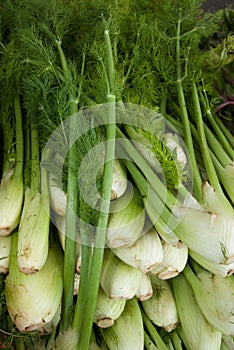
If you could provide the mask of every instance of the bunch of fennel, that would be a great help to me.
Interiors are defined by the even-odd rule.
[[[156,3],[148,1],[134,5],[129,1],[89,3],[53,0],[48,4],[41,0],[23,0],[23,5],[7,0],[5,7],[6,22],[14,19],[15,26],[9,29],[6,40],[6,52],[11,55],[3,55],[2,67],[12,74],[1,80],[2,87],[13,88],[15,79],[26,122],[26,155],[24,161],[31,163],[30,178],[25,177],[22,192],[13,222],[2,230],[13,239],[10,256],[10,265],[4,266],[4,273],[9,268],[6,284],[7,305],[12,319],[21,331],[53,332],[47,342],[40,339],[37,346],[59,349],[128,349],[132,347],[142,349],[195,349],[231,347],[233,334],[232,319],[227,310],[233,307],[232,283],[233,265],[233,189],[226,177],[232,178],[233,162],[233,140],[222,123],[218,123],[212,111],[205,78],[201,81],[200,68],[195,61],[200,54],[199,46],[201,38],[206,37],[216,30],[218,21],[200,12],[201,1],[169,0]],[[53,306],[53,313],[44,300],[41,310],[31,308],[22,310],[25,298],[32,297],[41,277],[48,274],[48,268],[51,273],[45,288],[47,302]],[[6,112],[2,124],[5,154],[18,153],[11,138],[7,139],[5,125],[14,124]],[[64,250],[51,260],[49,244],[53,232]],[[6,182],[20,163],[16,156],[8,159],[11,172],[4,178],[2,189],[7,190]],[[224,288],[228,309],[216,302],[215,297]],[[96,106],[105,124],[91,115]],[[69,115],[78,116],[83,133],[77,128],[76,117],[67,122]],[[11,289],[14,283],[20,291],[15,299]],[[29,260],[30,255],[38,259],[39,265]],[[21,288],[28,283],[29,295]],[[32,254],[35,246],[42,255]],[[56,297],[53,288],[54,282],[58,285]],[[3,257],[9,256],[9,249],[3,252]],[[18,314],[25,316],[19,324]],[[219,312],[215,318],[212,306]],[[225,312],[225,317],[221,318],[221,307]],[[192,179],[194,187],[186,182]],[[126,336],[126,321],[129,328]],[[58,230],[51,229],[54,224]]]

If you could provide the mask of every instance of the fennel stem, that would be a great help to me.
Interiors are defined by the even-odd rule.
[[[146,331],[144,331],[144,343],[146,350],[156,350],[158,349],[154,343],[152,341]]]
[[[16,142],[16,166],[14,172],[14,177],[16,177],[20,179],[22,179],[23,170],[24,154],[23,134],[22,121],[22,115],[20,99],[20,96],[17,92],[14,97],[14,102],[15,118],[15,122]]]
[[[216,138],[212,132],[204,122],[204,128],[207,141],[209,147],[214,153],[219,160],[222,164],[224,167],[232,162],[232,160],[228,155],[220,143],[218,139],[216,139]]]
[[[183,350],[182,343],[178,334],[177,331],[173,331],[171,334],[171,338],[173,345],[174,350]]]
[[[192,84],[192,98],[194,106],[195,112],[195,116],[197,128],[197,131],[200,143],[201,150],[203,159],[208,177],[209,180],[211,185],[214,189],[217,194],[222,200],[224,204],[227,208],[231,209],[231,205],[224,193],[220,184],[218,176],[215,169],[207,142],[203,123],[203,119],[196,85],[195,81],[193,81]]]
[[[32,121],[31,123],[31,153],[31,184],[30,188],[32,195],[38,192],[40,192],[40,174],[39,155],[39,145],[38,134],[38,130],[36,126]]]
[[[225,137],[229,142],[233,149],[234,147],[234,135],[227,129],[226,125],[222,122],[221,118],[216,115],[213,115],[213,117],[215,120],[218,126],[219,126],[223,133]]]
[[[110,32],[106,29],[104,33],[105,41],[107,50],[107,59],[108,65],[107,63],[108,73],[108,90],[109,88],[108,94],[114,94],[115,92],[115,73],[113,56],[110,38],[109,33]]]
[[[77,226],[78,195],[77,178],[77,173],[73,170],[77,168],[76,159],[76,150],[74,145],[70,144],[69,140],[68,163],[67,194],[66,226],[65,233],[64,271],[64,286],[61,315],[61,329],[66,330],[69,328],[72,315],[74,284],[74,277],[76,262]],[[73,98],[71,91],[71,78],[68,65],[59,38],[56,42],[57,48],[60,56],[60,60],[65,80],[65,83],[69,92],[70,103],[70,113],[72,115],[78,112],[78,105]],[[71,118],[69,126],[69,130],[70,136],[77,126],[74,118]]]
[[[81,332],[82,336],[79,338],[78,349],[81,350],[88,350],[96,306],[96,302],[97,298],[101,274],[102,264],[105,246],[107,225],[108,224],[109,210],[111,194],[113,171],[114,167],[115,149],[115,95],[107,95],[108,111],[108,123],[106,126],[106,135],[107,139],[105,157],[102,192],[99,217],[96,231],[92,261],[90,270],[89,285],[87,292],[86,305]]]
[[[77,226],[77,219],[76,215],[78,207],[78,203],[77,175],[74,171],[74,166],[76,167],[75,149],[74,144],[69,150],[68,174],[67,185],[67,201],[66,220],[65,241],[64,264],[64,290],[62,308],[62,326],[64,330],[68,329],[70,325],[71,315],[73,304],[74,281],[74,277],[76,262]]]
[[[82,228],[82,223],[80,223],[79,227],[80,231],[81,243],[81,249],[82,263],[80,269],[80,270],[79,293],[76,304],[73,318],[72,323],[72,328],[76,330],[78,334],[80,334],[83,320],[83,317],[85,312],[87,293],[88,284],[90,272],[91,261],[92,253],[92,249],[90,240],[87,238],[86,234],[85,229]]]
[[[176,60],[177,82],[176,80],[177,85],[177,89],[180,108],[184,134],[184,138],[185,144],[188,149],[193,170],[194,182],[194,189],[197,199],[201,204],[203,200],[202,195],[202,182],[201,178],[197,164],[192,138],[189,119],[185,99],[182,81],[181,68],[181,55],[180,46],[181,24],[181,18],[179,18],[177,27],[176,52]]]
[[[82,325],[84,312],[86,303],[87,292],[88,282],[90,271],[91,260],[92,252],[91,242],[87,236],[86,231],[81,227],[82,223],[80,220],[79,226],[81,245],[81,249],[82,263],[80,269],[79,292],[79,296],[76,302],[72,323],[72,328],[76,330],[78,334],[80,334]],[[83,82],[82,78],[84,74],[85,58],[85,54],[83,53],[82,65],[81,74],[81,81],[78,92],[78,98],[77,96],[78,102],[80,99],[82,83]]]
[[[82,226],[82,220],[79,223],[79,229],[81,244],[81,249],[82,263],[80,269],[79,292],[79,296],[76,303],[72,323],[72,328],[79,334],[81,330],[86,301],[88,282],[90,270],[92,251],[91,243],[86,233],[86,230]],[[84,74],[85,58],[85,54],[83,53],[82,65],[81,72],[81,82],[79,86],[77,100],[80,100],[82,84],[83,81],[82,78]]]
[[[143,322],[150,335],[157,347],[161,350],[168,350],[168,348],[158,333],[155,327],[149,319],[145,313],[143,309],[141,310],[143,321]]]
[[[9,168],[10,163],[8,158],[8,154],[10,149],[10,146],[7,134],[8,132],[7,128],[4,125],[3,132],[3,160],[1,166],[2,172],[0,173],[4,174]]]
[[[205,89],[203,90],[203,94],[201,93],[200,92],[200,97],[205,109],[205,115],[209,121],[213,129],[217,136],[219,141],[229,157],[233,160],[234,158],[234,154],[233,145],[230,144],[228,139],[224,133],[214,117],[213,118],[213,114],[210,108],[208,98]]]
[[[103,175],[102,191],[99,216],[96,231],[91,265],[90,266],[90,271],[86,299],[85,310],[80,334],[82,335],[78,341],[78,350],[88,350],[90,339],[92,332],[93,323],[100,281],[106,236],[109,215],[109,211],[114,167],[115,149],[115,137],[116,131],[115,127],[116,123],[115,98],[114,91],[115,93],[115,76],[114,63],[111,43],[109,35],[109,31],[105,29],[104,34],[107,57],[107,79],[106,83],[108,92],[107,97],[107,109],[106,140],[105,159]],[[106,25],[104,17],[103,18],[104,25]],[[104,73],[106,77],[106,72],[104,68]]]

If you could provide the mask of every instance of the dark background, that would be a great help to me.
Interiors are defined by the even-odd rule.
[[[218,9],[221,9],[231,5],[234,10],[234,0],[208,0],[203,4],[203,8],[207,11],[211,11],[212,12]]]

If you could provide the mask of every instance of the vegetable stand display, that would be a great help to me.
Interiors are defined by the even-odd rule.
[[[50,0],[0,0],[0,109],[0,349],[130,350],[167,349],[181,350],[234,349],[234,126],[234,10],[229,6],[219,10],[203,11],[208,2],[200,0],[127,1],[123,0]]]

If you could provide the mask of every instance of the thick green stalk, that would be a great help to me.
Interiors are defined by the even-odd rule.
[[[16,93],[14,97],[14,101],[15,119],[15,127],[16,147],[16,165],[15,169],[14,174],[15,177],[22,178],[23,169],[24,157],[24,145],[23,136],[22,117],[22,113],[21,108],[20,97],[18,93]]]
[[[189,264],[186,264],[185,269],[184,267],[183,273],[187,280],[191,286],[192,288],[194,285],[194,280],[196,283],[196,280],[200,282],[199,278],[197,277],[196,272],[195,274]],[[198,266],[198,264],[194,263],[195,266]]]
[[[154,343],[152,341],[149,336],[146,332],[145,330],[144,332],[144,343],[146,350],[156,350],[158,349]]]
[[[82,262],[80,270],[79,291],[79,296],[76,303],[75,308],[74,314],[72,322],[72,328],[76,330],[78,334],[80,334],[86,302],[88,282],[89,278],[90,269],[92,253],[92,245],[89,238],[89,233],[86,232],[85,223],[83,227],[81,220],[78,225],[79,225],[79,229],[81,244],[81,250]],[[84,74],[85,58],[85,54],[83,54],[82,66],[81,71],[81,80],[78,91],[77,101],[79,101],[81,96],[82,86],[83,79],[82,78]],[[64,56],[62,51],[62,57]]]
[[[183,344],[185,349],[191,350],[188,344],[187,340],[185,336],[184,331],[181,325],[177,328],[177,331],[181,340],[182,340]]]
[[[226,169],[220,162],[212,152],[211,154],[212,160],[216,170],[218,176],[220,181],[223,185],[223,186],[226,191],[228,197],[229,195],[229,199],[233,204],[234,202],[234,193],[232,183],[232,177],[229,177],[227,173]]]
[[[221,119],[217,115],[213,115],[213,117],[215,120],[217,124],[222,131],[225,137],[229,142],[232,148],[234,149],[234,136],[228,129],[224,124]]]
[[[183,350],[182,343],[182,342],[177,332],[175,331],[171,333],[171,339],[173,344],[174,350]]]
[[[41,177],[40,182],[40,186],[42,199],[44,207],[49,217],[50,215],[50,196],[49,185],[48,174],[46,169],[42,167],[40,170]]]
[[[82,260],[80,272],[79,288],[79,292],[78,297],[75,308],[74,315],[72,323],[72,328],[76,330],[80,335],[81,333],[82,324],[85,311],[87,295],[87,290],[89,281],[90,269],[92,257],[92,244],[89,238],[85,228],[82,227],[82,221],[79,225],[79,228],[81,240],[81,252]]]
[[[89,287],[87,290],[86,304],[84,317],[78,345],[78,350],[88,350],[93,323],[100,280],[106,237],[107,223],[108,225],[109,210],[111,194],[113,171],[114,167],[115,149],[115,98],[112,94],[107,97],[108,109],[108,118],[106,128],[106,144],[105,161],[103,177],[102,196],[101,198],[100,209],[98,224],[96,230],[91,268],[90,270]]]
[[[194,149],[193,145],[192,136],[190,128],[190,124],[186,104],[182,82],[181,63],[180,37],[181,33],[181,20],[179,17],[177,28],[176,52],[176,58],[177,80],[177,89],[180,108],[183,128],[184,134],[184,138],[185,144],[188,150],[193,170],[194,184],[194,191],[198,201],[202,203],[203,199],[202,198],[202,183],[200,173],[198,168]]]
[[[78,197],[77,174],[75,170],[77,168],[76,155],[76,150],[70,139],[69,143],[68,162],[67,194],[66,226],[65,237],[64,268],[64,287],[62,307],[61,318],[61,327],[63,331],[69,328],[72,317],[74,282],[74,277],[76,262],[77,231],[78,227],[77,217],[78,203]],[[67,87],[70,101],[70,113],[72,115],[78,112],[78,107],[74,97],[71,93],[71,79],[68,64],[61,46],[61,43],[58,39],[56,42],[65,79],[65,83]],[[69,126],[69,135],[71,136],[73,132],[77,127],[75,118],[71,118]]]
[[[108,93],[107,98],[107,104],[108,108],[107,110],[106,139],[105,160],[103,176],[102,191],[99,216],[95,237],[91,266],[89,264],[86,270],[90,266],[90,272],[86,295],[86,301],[84,315],[78,345],[78,350],[88,350],[93,324],[99,287],[106,237],[106,233],[108,222],[110,201],[113,176],[115,152],[115,135],[116,131],[115,129],[116,117],[115,94],[114,96],[115,88],[115,72],[112,48],[108,30],[106,29],[104,33],[107,57],[107,72],[108,77],[107,86]]]
[[[216,138],[215,136],[204,122],[204,128],[206,137],[209,147],[213,152],[222,165],[225,166],[231,163],[232,161],[232,160],[228,155],[220,143]]]
[[[214,189],[217,194],[224,201],[222,202],[228,206],[226,207],[230,207],[230,204],[224,194],[221,186],[219,180],[218,176],[215,169],[207,142],[204,127],[201,109],[197,90],[195,82],[193,80],[192,87],[192,96],[195,113],[194,113],[196,121],[198,135],[202,154],[207,174],[211,185]]]
[[[10,149],[10,145],[9,143],[7,133],[8,135],[8,127],[7,129],[4,125],[3,132],[3,164],[1,166],[2,170],[2,174],[3,174],[9,169],[10,163],[8,157],[8,153]]]
[[[218,137],[218,138],[224,149],[231,158],[234,159],[234,146],[231,146],[228,140],[216,122],[212,115],[211,111],[209,110],[207,110],[207,116],[209,116],[209,120],[214,130]]]
[[[39,156],[39,147],[38,130],[36,126],[32,123],[31,124],[31,182],[31,193],[33,194],[39,192],[40,192],[40,166],[39,161],[40,163]]]
[[[234,149],[232,145],[230,144],[228,139],[222,130],[214,117],[209,105],[209,103],[206,92],[207,91],[203,90],[203,95],[202,93],[200,94],[201,100],[203,103],[205,110],[205,115],[209,121],[216,135],[216,136],[229,157],[233,160],[234,158]]]
[[[77,220],[78,200],[77,175],[75,171],[77,165],[76,162],[76,151],[74,146],[70,145],[69,152],[68,178],[67,181],[67,199],[66,222],[65,241],[64,264],[64,290],[62,308],[62,326],[64,330],[69,328],[72,315],[74,285],[74,276],[76,264],[76,257],[77,235],[78,224]],[[72,128],[72,125],[69,126]]]
[[[152,323],[148,318],[143,310],[141,310],[142,314],[143,322],[150,335],[154,342],[157,346],[158,350],[168,350],[168,348],[158,333],[155,327]]]
[[[111,43],[109,35],[109,31],[106,29],[104,33],[105,40],[107,51],[108,70],[108,74],[109,90],[110,88],[109,94],[115,94],[115,73],[113,56]]]

